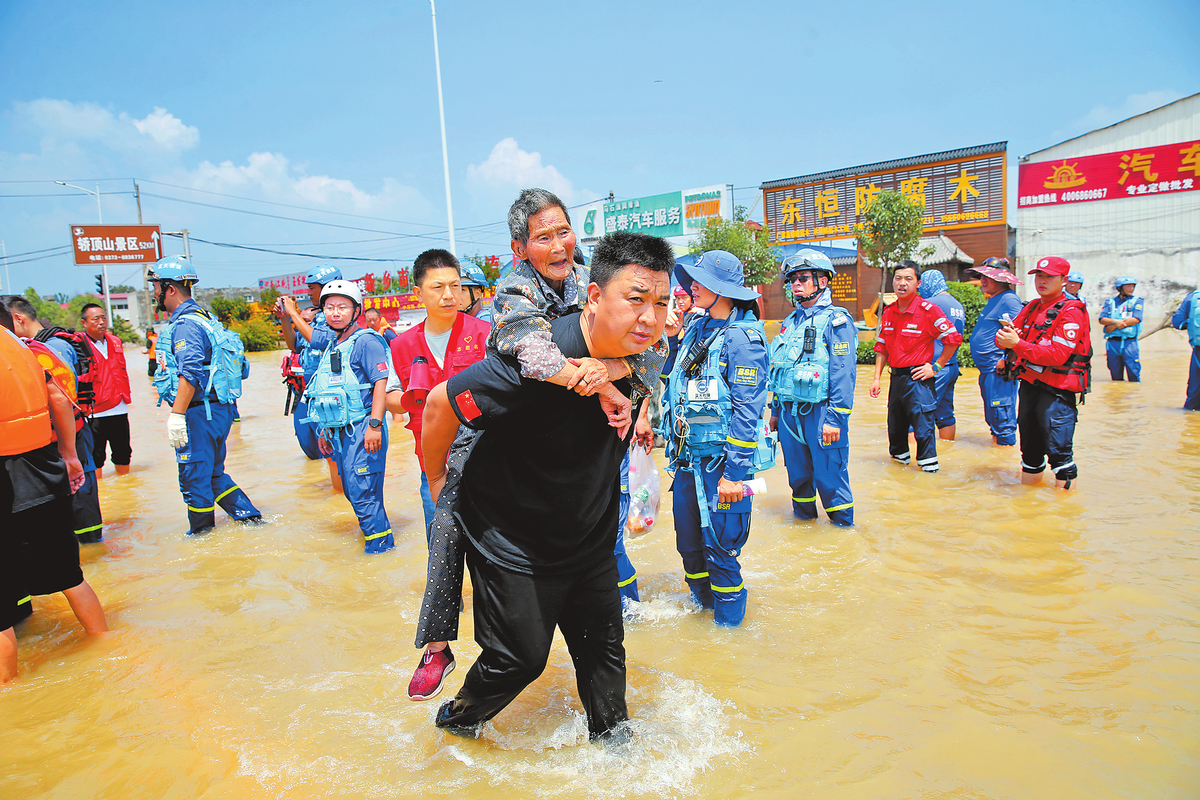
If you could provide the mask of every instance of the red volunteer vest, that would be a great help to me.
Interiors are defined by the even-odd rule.
[[[459,311],[453,327],[447,347],[443,366],[439,367],[426,342],[424,334],[424,322],[399,334],[390,344],[393,365],[404,388],[408,388],[414,359],[422,355],[427,361],[431,379],[431,388],[447,380],[485,357],[486,343],[491,325]],[[421,414],[409,414],[409,420],[406,426],[414,435],[417,456],[424,471],[421,443]]]
[[[1031,300],[1021,311],[1013,322],[1022,340],[1036,344],[1056,337],[1061,342],[1074,341],[1074,347],[1064,364],[1052,366],[1034,365],[1027,361],[1017,362],[1018,376],[1024,380],[1040,382],[1057,389],[1075,393],[1084,393],[1089,390],[1091,354],[1090,327],[1085,304],[1081,301],[1064,298],[1044,309],[1040,309],[1041,303],[1039,299]],[[1082,327],[1073,338],[1063,338],[1063,311],[1076,307],[1084,312]],[[1045,318],[1057,309],[1051,321]]]
[[[112,333],[105,333],[108,346],[108,358],[105,358],[89,338],[89,345],[93,350],[98,378],[95,384],[95,412],[102,412],[113,408],[123,401],[127,403],[131,401],[131,389],[121,340]]]

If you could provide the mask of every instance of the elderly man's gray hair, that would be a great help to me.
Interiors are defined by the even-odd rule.
[[[550,191],[540,188],[523,189],[510,208],[508,214],[508,221],[511,239],[524,244],[528,242],[529,228],[529,218],[548,208],[555,207],[561,208],[569,225],[570,219],[569,213],[565,205],[559,197]]]

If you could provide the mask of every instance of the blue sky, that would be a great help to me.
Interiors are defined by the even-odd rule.
[[[632,197],[728,182],[761,219],[761,181],[1000,140],[1010,141],[1010,195],[1018,157],[1200,90],[1196,6],[1178,1],[995,4],[846,2],[815,5],[793,2],[495,3],[440,1],[437,10],[458,254],[508,252],[504,212],[521,186],[544,185],[574,205],[608,194]],[[71,293],[91,288],[95,268],[74,266],[70,255],[34,253],[68,244],[69,224],[96,222],[95,198],[53,184],[59,179],[101,190],[105,223],[136,223],[132,179],[140,182],[144,220],[209,241],[295,252],[396,260],[403,265],[427,247],[445,246],[446,214],[429,3],[425,0],[384,3],[77,3],[0,0],[0,227],[14,287]],[[193,256],[205,284],[252,285],[261,277],[305,269],[318,260],[193,243]],[[388,262],[342,264],[351,276],[396,267]],[[134,268],[112,268],[111,282],[136,282]]]

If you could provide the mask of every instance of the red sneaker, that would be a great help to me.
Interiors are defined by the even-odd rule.
[[[445,678],[454,669],[456,664],[451,650],[448,645],[445,649],[435,652],[425,652],[410,682],[408,689],[408,695],[411,700],[418,701],[425,700],[435,697],[441,692]]]

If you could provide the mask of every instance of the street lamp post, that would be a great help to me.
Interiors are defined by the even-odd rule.
[[[102,262],[104,296],[107,318],[110,326],[114,324],[111,303],[111,296],[108,277],[107,262]],[[94,192],[83,187],[61,181],[55,181],[55,183],[64,186],[77,189],[90,195],[94,194],[96,198],[99,224],[103,225],[101,202],[101,195],[98,184]]]
[[[447,205],[449,248],[452,255],[457,255],[451,197],[450,176],[448,164],[448,156],[441,77],[436,20],[436,10],[434,4],[434,0],[430,0],[433,31],[435,64],[437,83],[444,171]]]

